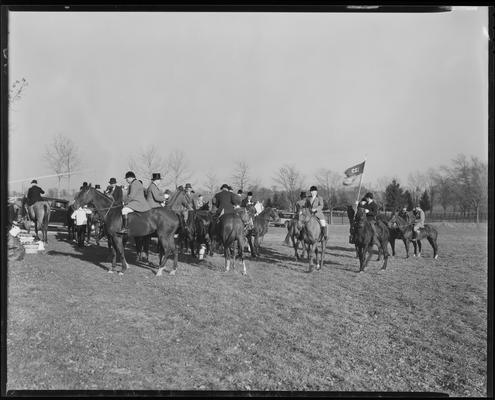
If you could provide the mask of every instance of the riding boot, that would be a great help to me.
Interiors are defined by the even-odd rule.
[[[326,240],[328,239],[327,232],[327,227],[325,226],[321,226],[321,237],[325,239]]]
[[[122,215],[123,219],[123,222],[122,229],[116,233],[123,234],[127,234],[128,232],[128,215]]]
[[[350,228],[349,241],[350,244],[354,244],[354,225],[352,224]]]

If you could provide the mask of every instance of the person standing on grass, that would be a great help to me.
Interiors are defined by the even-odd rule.
[[[85,208],[81,207],[75,210],[71,216],[71,218],[75,220],[76,229],[77,245],[79,247],[84,247],[84,240],[86,232],[87,222],[87,214],[91,214],[91,210],[85,206]]]

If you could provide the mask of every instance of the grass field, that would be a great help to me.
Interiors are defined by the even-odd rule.
[[[469,224],[434,224],[439,230],[439,260],[433,260],[431,246],[424,242],[423,257],[406,259],[402,242],[396,242],[397,256],[391,258],[386,272],[378,273],[381,263],[372,258],[367,270],[360,275],[353,248],[347,242],[348,226],[330,226],[325,266],[321,270],[306,274],[307,263],[295,262],[292,249],[282,243],[285,233],[284,228],[271,228],[263,243],[262,257],[255,261],[247,257],[248,276],[241,276],[240,267],[228,273],[223,271],[223,257],[216,255],[201,263],[193,262],[187,255],[182,256],[176,276],[156,277],[147,267],[135,265],[135,255],[128,251],[129,270],[123,277],[106,273],[104,267],[109,266],[108,249],[94,246],[79,250],[67,241],[64,232],[51,235],[44,254],[29,255],[22,261],[9,264],[7,363],[7,390],[78,389],[247,390],[403,391],[440,392],[455,396],[486,396],[487,370],[487,228]]]

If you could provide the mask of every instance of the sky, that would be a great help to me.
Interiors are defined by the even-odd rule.
[[[278,13],[76,12],[10,12],[9,17],[9,83],[24,77],[28,82],[22,97],[10,109],[9,188],[19,190],[31,179],[53,174],[43,157],[46,147],[58,133],[74,141],[83,162],[80,175],[72,177],[74,187],[85,181],[105,185],[112,176],[123,182],[130,160],[151,144],[165,157],[173,150],[184,151],[193,175],[189,180],[197,187],[201,187],[208,172],[217,175],[219,184],[228,182],[238,161],[248,164],[250,177],[270,188],[280,167],[292,163],[305,177],[305,185],[315,184],[314,175],[320,167],[340,173],[366,158],[364,183],[372,183],[383,177],[396,177],[405,184],[409,174],[449,163],[459,152],[488,161],[488,12],[486,7],[459,8],[449,13],[416,14],[384,13]],[[56,187],[56,178],[39,178],[40,187]]]

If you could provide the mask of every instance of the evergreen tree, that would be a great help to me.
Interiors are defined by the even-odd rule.
[[[387,210],[396,210],[402,208],[402,204],[404,195],[403,190],[398,182],[394,179],[386,188],[385,193],[385,206]]]
[[[404,192],[403,201],[403,206],[406,206],[409,211],[413,209],[414,207],[414,205],[411,193],[407,190]]]
[[[423,211],[427,211],[431,209],[431,205],[430,198],[427,191],[425,190],[422,195],[420,199],[420,206]]]

